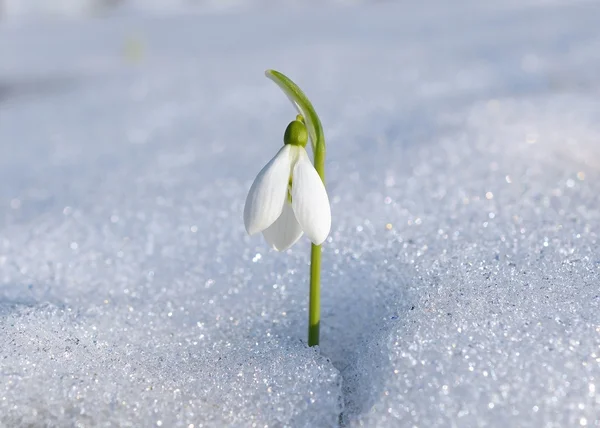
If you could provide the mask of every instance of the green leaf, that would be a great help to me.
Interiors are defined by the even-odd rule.
[[[294,105],[299,113],[303,116],[307,127],[313,150],[316,156],[317,151],[322,150],[324,153],[325,147],[325,143],[322,125],[320,120],[314,108],[309,100],[303,92],[293,81],[283,74],[277,71],[269,69],[265,73],[266,77],[270,79],[278,85]]]

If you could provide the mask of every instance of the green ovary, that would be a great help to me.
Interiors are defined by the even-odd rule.
[[[293,120],[287,127],[284,134],[284,144],[289,144],[297,146],[305,147],[308,141],[308,132],[304,123],[298,120]]]

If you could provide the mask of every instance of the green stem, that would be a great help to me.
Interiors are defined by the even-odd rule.
[[[320,279],[321,257],[321,246],[317,245],[311,244],[311,256],[310,279],[309,308],[308,346],[314,346],[319,345],[320,325]]]
[[[313,149],[314,161],[314,166],[325,185],[325,164],[326,146],[321,122],[311,103],[299,87],[292,81],[284,75],[274,70],[267,70],[265,73],[267,77],[275,82],[284,92],[296,107],[298,111],[304,118]],[[314,346],[319,345],[320,318],[320,283],[321,261],[321,246],[312,244],[311,247],[311,258],[309,304],[308,346]]]

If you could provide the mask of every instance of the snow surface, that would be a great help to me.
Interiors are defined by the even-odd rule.
[[[167,427],[557,427],[600,426],[600,209],[600,8],[598,2],[439,2],[374,3],[312,10],[261,5],[226,14],[146,14],[132,8],[103,18],[4,20],[0,25],[0,427],[162,426]],[[285,72],[304,89],[320,113],[328,140],[327,176],[333,215],[332,233],[324,248],[322,347],[306,347],[309,242],[304,238],[285,254],[273,252],[260,237],[246,237],[242,217],[244,199],[255,175],[280,146],[284,129],[295,114],[286,97],[262,74],[267,67]]]

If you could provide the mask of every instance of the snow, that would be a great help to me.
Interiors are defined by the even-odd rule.
[[[9,17],[0,23],[0,419],[0,426],[349,427],[564,427],[600,425],[600,251],[598,246],[600,187],[600,39],[598,2],[535,2],[363,3],[350,6],[328,5],[318,10],[246,2],[241,10],[194,13],[143,11],[131,5],[101,18]],[[306,347],[309,241],[304,237],[286,254],[270,250],[262,238],[246,236],[242,217],[244,200],[255,175],[280,147],[284,129],[296,114],[286,98],[263,74],[266,67],[283,71],[303,88],[321,116],[328,141],[327,177],[333,217],[332,232],[323,249],[322,344],[318,349]]]

